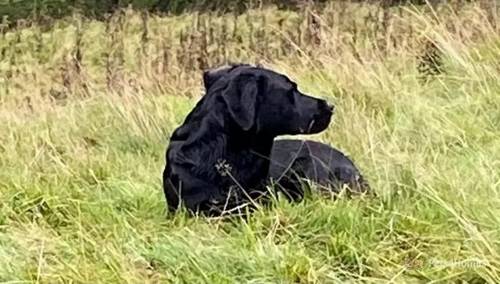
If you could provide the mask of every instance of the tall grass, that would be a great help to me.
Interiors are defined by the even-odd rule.
[[[345,281],[383,282],[443,282],[500,283],[500,161],[500,37],[496,18],[476,3],[422,8],[387,7],[364,4],[333,3],[320,10],[312,5],[294,13],[271,9],[253,10],[244,15],[184,14],[180,16],[162,17],[123,10],[101,23],[77,16],[59,21],[50,29],[28,26],[2,32],[0,36],[0,204],[0,280],[5,282],[152,283],[226,283],[245,282],[268,283],[333,283]],[[183,214],[173,216],[166,213],[160,178],[169,134],[179,125],[202,93],[201,69],[231,60],[262,63],[292,77],[303,91],[334,101],[337,111],[329,130],[310,138],[330,143],[352,156],[369,180],[378,197],[330,200],[315,195],[299,204],[279,203],[255,213],[249,220],[189,218]]]

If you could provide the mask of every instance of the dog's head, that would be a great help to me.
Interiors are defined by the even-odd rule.
[[[274,136],[288,134],[314,134],[322,131],[329,125],[334,108],[324,100],[305,95],[297,89],[297,85],[286,76],[270,70],[245,64],[237,64],[205,71],[203,77],[207,95],[214,93],[220,94],[220,98],[225,104],[231,118],[239,128],[245,131],[255,131],[260,134]]]

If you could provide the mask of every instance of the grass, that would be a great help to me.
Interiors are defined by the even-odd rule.
[[[47,31],[35,26],[17,28],[0,35],[0,120],[0,281],[11,283],[53,283],[64,282],[89,283],[253,283],[422,282],[500,283],[500,114],[500,36],[495,26],[485,21],[485,11],[474,4],[456,8],[440,7],[435,14],[425,9],[390,10],[390,19],[362,21],[367,14],[384,11],[370,5],[345,4],[344,10],[329,6],[320,12],[285,12],[268,9],[251,11],[252,29],[246,16],[184,15],[176,17],[147,16],[146,27],[139,14],[126,10],[124,19],[116,16],[106,24],[76,17],[59,21]],[[303,91],[334,101],[337,111],[329,130],[309,138],[333,144],[354,158],[378,196],[331,200],[314,195],[298,205],[281,202],[255,213],[249,220],[192,218],[182,214],[168,216],[160,182],[168,136],[183,120],[201,94],[201,72],[195,63],[203,54],[209,57],[208,66],[227,59],[261,62],[292,77]],[[442,58],[444,73],[425,77],[417,71],[421,42],[426,39],[434,41]],[[215,27],[205,49],[196,35],[208,31],[192,22],[211,23]],[[315,45],[307,31],[316,28],[310,21],[311,14],[320,18],[320,43]],[[269,45],[257,51],[255,42]],[[233,20],[238,28],[232,36]],[[355,25],[347,21],[354,18],[359,22]]]

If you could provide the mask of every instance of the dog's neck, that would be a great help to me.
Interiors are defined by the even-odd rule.
[[[246,132],[242,132],[233,136],[226,135],[228,143],[230,143],[230,146],[244,150],[247,150],[268,157],[271,151],[272,145],[273,145],[274,137],[266,135],[259,135],[254,133]]]
[[[172,145],[177,144],[181,149],[182,154],[177,162],[182,162],[189,161],[193,166],[193,170],[199,175],[205,179],[216,181],[221,179],[221,174],[217,166],[220,163],[227,164],[231,170],[231,174],[240,182],[252,186],[264,181],[267,176],[270,164],[269,159],[273,143],[274,137],[266,135],[257,135],[254,133],[248,133],[242,132],[229,134],[221,129],[207,128],[207,131],[197,132],[193,136],[183,137],[188,139],[177,140],[173,137]],[[204,151],[199,149],[209,149]]]
[[[235,135],[229,136],[225,135],[224,139],[226,144],[214,145],[218,149],[213,157],[216,163],[225,162],[229,167],[230,177],[224,176],[224,168],[220,172],[220,163],[216,169],[219,177],[214,180],[219,180],[226,186],[233,184],[236,180],[245,190],[253,190],[260,189],[265,183],[268,174],[270,163],[270,155],[273,143],[273,137],[258,136],[241,134],[237,136]]]

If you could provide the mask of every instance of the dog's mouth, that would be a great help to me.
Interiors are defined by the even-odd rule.
[[[330,123],[332,117],[332,113],[327,114],[315,115],[314,115],[307,128],[308,129],[302,129],[301,127],[301,133],[306,134],[315,134],[320,132],[326,129]]]
[[[300,134],[307,134],[311,133],[312,130],[314,126],[315,121],[316,120],[312,119],[309,124],[306,128],[300,127],[299,126],[299,130]]]

